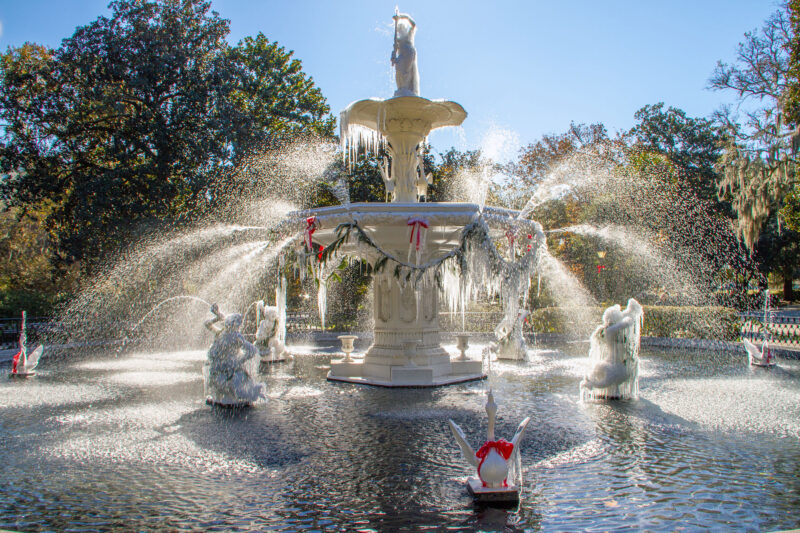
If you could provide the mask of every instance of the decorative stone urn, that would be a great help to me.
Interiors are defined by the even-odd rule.
[[[354,342],[358,337],[354,335],[341,335],[337,337],[341,342],[342,350],[345,355],[343,362],[352,363],[353,361],[351,354],[354,350]]]
[[[459,360],[462,361],[467,361],[466,355],[466,351],[469,346],[468,341],[471,335],[465,334],[457,334],[457,344],[456,346],[460,353],[461,354]]]

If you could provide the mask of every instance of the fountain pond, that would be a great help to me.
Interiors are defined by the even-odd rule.
[[[564,345],[561,351],[527,350],[522,330],[534,279],[544,279],[564,312],[584,330],[597,322],[597,302],[548,248],[546,236],[578,235],[614,243],[630,258],[647,261],[657,283],[695,300],[703,297],[692,283],[706,272],[659,250],[642,231],[613,226],[580,225],[547,231],[527,214],[576,183],[576,167],[562,168],[518,212],[484,205],[491,176],[476,177],[478,203],[420,203],[430,183],[420,148],[432,128],[459,125],[467,115],[458,103],[420,98],[413,39],[416,26],[407,15],[396,14],[396,97],[354,102],[342,115],[342,152],[351,156],[364,147],[385,150],[391,159],[380,162],[388,203],[350,203],[345,187],[333,187],[342,205],[305,209],[274,201],[299,189],[302,180],[326,180],[337,151],[329,146],[301,146],[244,165],[257,174],[268,168],[277,194],[234,202],[239,218],[141,244],[104,272],[66,311],[60,329],[79,340],[107,339],[126,312],[141,311],[132,322],[139,336],[152,337],[153,350],[131,341],[128,351],[49,357],[29,381],[0,378],[1,527],[19,529],[384,530],[458,529],[503,530],[569,530],[780,529],[800,526],[796,513],[800,498],[800,364],[783,360],[772,370],[747,366],[741,353],[640,351],[639,397],[613,403],[580,398],[580,383],[590,370],[587,343]],[[287,255],[295,258],[301,291],[315,278],[320,319],[324,328],[330,276],[342,260],[368,266],[373,275],[372,346],[343,358],[338,347],[322,339],[305,346],[286,338],[293,360],[260,367],[258,380],[266,384],[267,401],[242,410],[206,406],[202,373],[207,351],[168,351],[199,339],[210,301],[260,319],[269,316],[270,362],[282,346],[285,318]],[[532,418],[521,445],[520,502],[514,509],[475,506],[464,484],[474,472],[453,443],[448,420],[465,429],[467,442],[479,443],[486,434],[484,407],[489,387],[499,405],[496,433],[511,436],[520,420]],[[480,294],[502,303],[502,319],[495,329],[498,360],[488,365],[474,356],[489,347],[472,337],[466,358],[457,356],[464,346],[443,345],[439,329],[439,297],[451,311],[462,311]],[[653,205],[638,201],[623,202],[654,218]],[[279,280],[273,308],[269,292],[265,278]],[[686,205],[665,196],[661,204]],[[603,174],[592,168],[589,182]]]
[[[326,382],[329,364],[340,348],[320,344],[294,347],[297,357],[290,363],[262,366],[261,377],[268,387],[268,403],[244,410],[209,408],[203,401],[202,367],[206,352],[136,353],[49,361],[33,381],[3,379],[0,400],[0,480],[0,527],[14,530],[183,529],[220,530],[419,530],[423,529],[540,530],[548,531],[718,529],[776,530],[800,527],[796,512],[800,490],[800,363],[781,360],[778,369],[749,368],[741,354],[642,351],[639,399],[623,402],[580,402],[578,386],[589,365],[585,344],[565,346],[560,354],[530,350],[528,362],[494,362],[490,379],[438,388],[395,389]],[[492,386],[498,405],[497,434],[511,436],[522,417],[532,417],[521,449],[524,484],[518,508],[476,507],[463,482],[474,473],[452,441],[448,418],[462,426],[471,442],[480,442],[486,431],[486,387]]]

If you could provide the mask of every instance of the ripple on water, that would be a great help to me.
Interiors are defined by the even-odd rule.
[[[770,433],[780,436],[800,437],[800,390],[795,386],[788,387],[783,383],[753,376],[741,377],[674,380],[653,389],[641,392],[651,401],[657,404],[666,412],[702,425],[710,430]]]
[[[88,361],[75,365],[76,368],[83,370],[114,371],[136,371],[141,370],[164,371],[187,368],[189,365],[187,361],[165,359],[151,358],[129,357],[131,358],[125,358],[97,361]]]
[[[72,404],[97,402],[112,399],[119,396],[119,393],[111,388],[98,384],[84,383],[59,383],[47,382],[36,379],[12,380],[4,384],[0,396],[0,408],[16,408],[23,407],[30,408],[44,406],[58,406]]]
[[[202,376],[197,374],[198,373],[149,370],[147,371],[141,371],[119,372],[103,376],[102,380],[117,384],[136,386],[160,386],[202,380]]]

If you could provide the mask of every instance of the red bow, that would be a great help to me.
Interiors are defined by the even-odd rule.
[[[312,239],[313,234],[318,226],[316,219],[316,216],[306,217],[307,226],[305,230],[305,243],[309,251],[313,250]]]
[[[598,274],[607,267],[604,265],[597,265],[597,272]]]
[[[412,243],[414,239],[414,234],[416,229],[416,249],[418,252],[420,248],[421,232],[421,228],[426,228],[430,227],[425,219],[415,217],[408,220],[407,225],[412,226],[409,243]]]
[[[495,441],[486,441],[476,453],[476,457],[481,460],[478,466],[478,471],[479,473],[485,459],[492,449],[496,450],[505,460],[509,459],[513,451],[514,445],[502,438]],[[507,486],[507,481],[504,479],[504,486]],[[485,487],[487,483],[483,482],[483,486]]]
[[[12,371],[12,373],[16,374],[17,372],[17,367],[21,356],[23,352],[21,349],[13,358]]]
[[[513,230],[509,229],[508,229],[505,234],[511,245],[513,245],[515,240],[515,234]]]

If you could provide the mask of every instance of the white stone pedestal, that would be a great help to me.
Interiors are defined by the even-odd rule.
[[[416,290],[409,282],[404,288],[392,273],[385,272],[376,275],[374,283],[374,339],[363,360],[354,362],[332,361],[328,379],[333,380],[391,387],[416,387],[437,386],[486,378],[480,360],[451,360],[450,356],[441,345],[438,320],[438,288],[420,285]],[[412,356],[407,355],[406,344],[412,341],[418,342]]]

